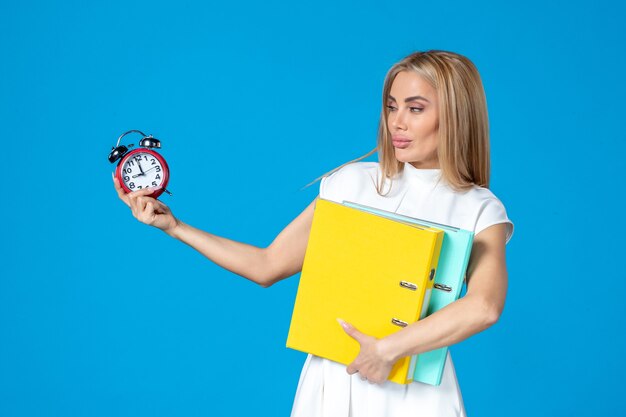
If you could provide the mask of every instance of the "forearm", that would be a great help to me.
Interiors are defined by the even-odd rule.
[[[177,226],[166,232],[169,235],[192,247],[216,264],[232,272],[263,286],[268,286],[271,278],[267,276],[268,267],[268,263],[265,249],[217,236],[200,230],[178,220]]]
[[[394,362],[403,357],[418,354],[436,349],[445,346],[450,346],[484,330],[494,324],[497,319],[491,307],[485,302],[477,298],[466,296],[423,319],[413,323],[401,330],[380,340],[383,355]]]

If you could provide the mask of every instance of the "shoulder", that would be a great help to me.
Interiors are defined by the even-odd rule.
[[[368,173],[375,172],[379,170],[379,162],[366,162],[360,161],[347,164],[338,170],[329,175],[323,178],[329,179],[332,178],[345,177],[368,174]]]
[[[459,192],[462,196],[462,198],[472,202],[476,204],[494,204],[501,203],[500,199],[493,193],[490,189],[476,185],[473,185],[471,188],[463,192]]]
[[[466,204],[471,205],[475,214],[476,221],[474,229],[475,234],[479,234],[483,230],[493,225],[502,223],[506,223],[506,243],[510,240],[513,234],[514,228],[514,224],[509,218],[504,204],[490,189],[474,185],[470,190],[462,194]]]
[[[364,162],[361,161],[348,164],[321,179],[320,186],[320,197],[325,199],[336,200],[339,193],[344,193],[347,188],[356,189],[370,185],[375,180],[379,174],[379,166],[378,162]]]

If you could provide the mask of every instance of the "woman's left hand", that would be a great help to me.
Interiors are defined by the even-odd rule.
[[[345,332],[360,344],[360,352],[356,358],[347,368],[347,372],[352,375],[357,372],[360,373],[362,380],[366,380],[372,383],[381,384],[386,381],[390,373],[394,363],[383,356],[380,347],[380,339],[364,334],[350,324],[340,319],[338,320]]]

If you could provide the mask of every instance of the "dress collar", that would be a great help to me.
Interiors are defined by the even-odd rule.
[[[441,179],[441,168],[431,169],[420,169],[416,168],[408,162],[404,162],[403,177],[407,179],[414,178],[423,181],[430,182],[434,183]]]

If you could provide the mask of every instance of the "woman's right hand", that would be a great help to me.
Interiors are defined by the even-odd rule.
[[[170,209],[163,203],[154,198],[148,196],[153,193],[154,189],[147,188],[126,194],[119,183],[117,179],[113,176],[114,185],[119,198],[130,208],[134,217],[141,222],[158,228],[166,232],[171,232],[177,226],[179,222],[173,215]]]

